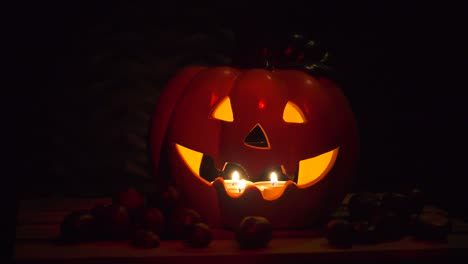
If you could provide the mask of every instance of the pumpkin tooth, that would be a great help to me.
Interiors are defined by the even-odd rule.
[[[331,169],[333,167],[337,157],[339,149],[339,147],[327,152],[311,158],[299,161],[299,166],[297,180],[297,185],[301,188],[305,188],[309,186],[322,179]]]
[[[179,144],[175,144],[177,150],[180,156],[187,166],[191,171],[193,174],[198,176],[201,178],[199,174],[202,161],[204,153],[198,152],[183,146]]]
[[[195,175],[196,175],[207,182],[211,182],[221,174],[216,168],[213,160],[211,156],[205,154],[191,149],[186,147],[179,144],[175,144],[177,150],[180,156],[187,166],[191,171]]]

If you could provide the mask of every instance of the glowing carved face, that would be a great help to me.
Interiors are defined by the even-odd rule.
[[[357,149],[357,132],[353,115],[345,98],[332,82],[324,79],[317,79],[300,71],[288,70],[267,71],[260,69],[241,71],[227,67],[215,68],[200,68],[192,73],[179,76],[172,86],[179,87],[177,98],[167,99],[172,95],[167,95],[166,101],[173,100],[173,111],[168,114],[166,127],[167,131],[165,139],[171,154],[171,165],[176,185],[194,201],[201,193],[208,192],[215,186],[223,186],[227,190],[224,180],[231,180],[234,171],[239,172],[239,177],[250,182],[268,181],[270,173],[275,172],[279,181],[285,181],[281,191],[272,196],[260,191],[264,201],[278,201],[282,204],[283,194],[289,188],[303,195],[309,192],[309,196],[325,197],[325,188],[332,188],[335,183],[337,196],[344,194],[343,186],[349,182],[349,174],[342,170],[351,169]],[[223,192],[233,199],[241,198],[245,193]],[[203,211],[202,201],[194,208]],[[325,184],[317,184],[331,177]],[[182,166],[186,168],[187,173],[182,173]],[[217,189],[218,195],[224,191]],[[154,123],[153,128],[161,125]],[[161,136],[152,134],[153,138]]]
[[[313,158],[311,158],[298,161],[297,182],[294,180],[287,179],[287,174],[282,165],[280,166],[281,170],[281,175],[283,175],[283,180],[288,180],[297,184],[298,188],[305,188],[312,185],[324,177],[333,166],[337,156],[339,147],[336,148]],[[200,170],[204,154],[190,149],[178,144],[175,145],[175,146],[179,154],[192,173],[207,184],[211,184],[206,177],[201,176]],[[226,170],[228,162],[224,164],[226,165],[221,169],[218,174],[221,178],[224,174],[226,180],[235,178],[236,182],[239,178],[239,167],[231,170]],[[262,195],[265,200],[273,200],[279,198],[282,194],[287,185],[284,185],[280,192],[275,192],[275,195],[271,195],[267,192],[262,192]],[[230,192],[226,192],[232,197],[237,197],[241,195],[240,193]],[[277,175],[276,171],[272,168],[271,172]],[[249,176],[244,174],[244,179],[249,179]],[[216,170],[216,167],[211,169]]]

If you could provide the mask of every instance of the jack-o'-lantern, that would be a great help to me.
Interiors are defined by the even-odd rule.
[[[151,149],[157,177],[164,177],[158,173],[161,166],[168,166],[170,177],[181,195],[184,206],[197,210],[207,223],[214,227],[236,228],[242,218],[250,214],[268,218],[274,228],[304,228],[314,226],[326,217],[338,205],[349,190],[358,152],[358,134],[355,119],[348,101],[336,83],[326,78],[316,77],[299,70],[238,69],[231,67],[201,67],[192,66],[182,70],[171,79],[160,97],[154,114],[151,135]]]

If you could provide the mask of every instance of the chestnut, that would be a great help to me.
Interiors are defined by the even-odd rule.
[[[136,229],[133,235],[132,242],[132,243],[135,247],[146,248],[155,248],[160,246],[160,239],[158,235],[152,231],[138,228],[139,229]]]
[[[111,205],[102,205],[94,207],[91,211],[91,214],[96,218],[97,228],[97,233],[103,238],[107,239],[120,240],[124,240],[130,238],[131,224],[131,219],[129,214],[127,208],[121,205],[117,204],[113,204]]]
[[[417,239],[435,241],[446,241],[448,233],[451,231],[451,222],[449,218],[447,213],[443,210],[438,208],[432,207],[425,207],[422,212],[422,213],[417,216],[415,220],[413,234]]]
[[[381,203],[379,195],[375,193],[365,192],[357,193],[352,196],[349,201],[348,205],[350,212],[350,216],[352,220],[369,220],[375,216],[379,212]]]
[[[184,239],[184,243],[187,247],[200,248],[208,247],[212,240],[212,234],[210,229],[208,225],[204,223],[200,222],[188,226],[185,235]]]
[[[138,208],[141,208],[145,206],[145,200],[143,196],[135,189],[131,187],[127,189],[118,193],[116,197],[114,199],[114,203],[121,205],[127,208],[127,210],[132,211]]]
[[[379,238],[376,230],[376,225],[373,223],[368,221],[362,220],[360,221],[354,222],[352,223],[354,234],[354,240],[356,243],[363,244],[375,244],[379,242]]]
[[[169,221],[168,226],[169,237],[176,239],[183,239],[190,226],[194,224],[202,222],[202,219],[198,212],[192,209],[186,208],[179,208],[174,211],[171,216]]]
[[[151,231],[159,235],[161,234],[164,229],[165,225],[165,218],[161,211],[157,208],[152,207],[143,209],[141,213],[137,216],[135,220],[137,228],[138,227],[140,227]]]
[[[409,217],[398,212],[389,210],[383,212],[374,220],[376,227],[377,234],[379,238],[379,241],[393,241],[401,239],[406,233],[409,222]]]
[[[327,223],[326,228],[326,237],[329,244],[335,247],[342,248],[348,248],[352,247],[354,233],[353,232],[353,228],[351,224],[348,220],[340,219],[332,219]]]
[[[241,249],[257,249],[266,247],[272,238],[272,227],[270,222],[265,217],[257,216],[248,216],[243,218],[238,229],[236,233],[236,239]]]

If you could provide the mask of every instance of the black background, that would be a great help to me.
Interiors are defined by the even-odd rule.
[[[11,168],[5,175],[4,188],[11,190],[20,197],[75,195],[82,190],[93,195],[105,195],[115,190],[114,186],[133,182],[124,174],[117,176],[120,166],[108,171],[104,169],[95,174],[84,171],[77,182],[51,173],[46,161],[62,154],[58,151],[50,151],[49,144],[58,132],[61,122],[55,114],[62,106],[73,119],[83,111],[77,103],[72,106],[77,111],[74,115],[66,100],[73,96],[64,83],[75,84],[89,77],[80,60],[95,45],[100,45],[100,52],[105,52],[107,44],[118,55],[117,45],[138,49],[143,48],[158,54],[173,54],[172,45],[160,45],[160,32],[174,32],[181,35],[197,32],[211,32],[221,28],[232,32],[232,43],[220,48],[220,52],[230,52],[236,49],[236,43],[252,41],[253,47],[266,38],[275,42],[289,32],[300,31],[308,33],[329,49],[335,61],[335,69],[343,78],[343,88],[350,101],[358,119],[361,138],[361,157],[354,190],[397,191],[418,187],[426,191],[434,202],[458,213],[467,213],[467,197],[464,178],[468,175],[466,167],[467,102],[464,93],[466,89],[467,47],[465,38],[468,13],[464,5],[452,5],[447,2],[373,1],[362,3],[323,1],[304,4],[287,1],[254,6],[250,3],[230,2],[203,7],[170,1],[166,3],[140,3],[96,1],[81,3],[77,1],[42,2],[18,2],[6,10],[5,31],[7,74],[14,82],[2,88],[11,96],[5,104],[3,130],[8,133],[4,138],[9,156],[15,162],[8,162]],[[138,45],[124,44],[106,38],[106,34],[89,34],[90,30],[100,26],[105,27],[110,36],[116,32],[127,32],[139,40]],[[72,128],[76,134],[84,133],[87,115],[81,115]],[[151,82],[159,85],[154,89],[161,89],[174,67]],[[81,94],[80,103],[83,107],[91,103]],[[75,151],[71,149],[63,156],[72,158]],[[93,148],[88,148],[86,153],[93,153]]]

